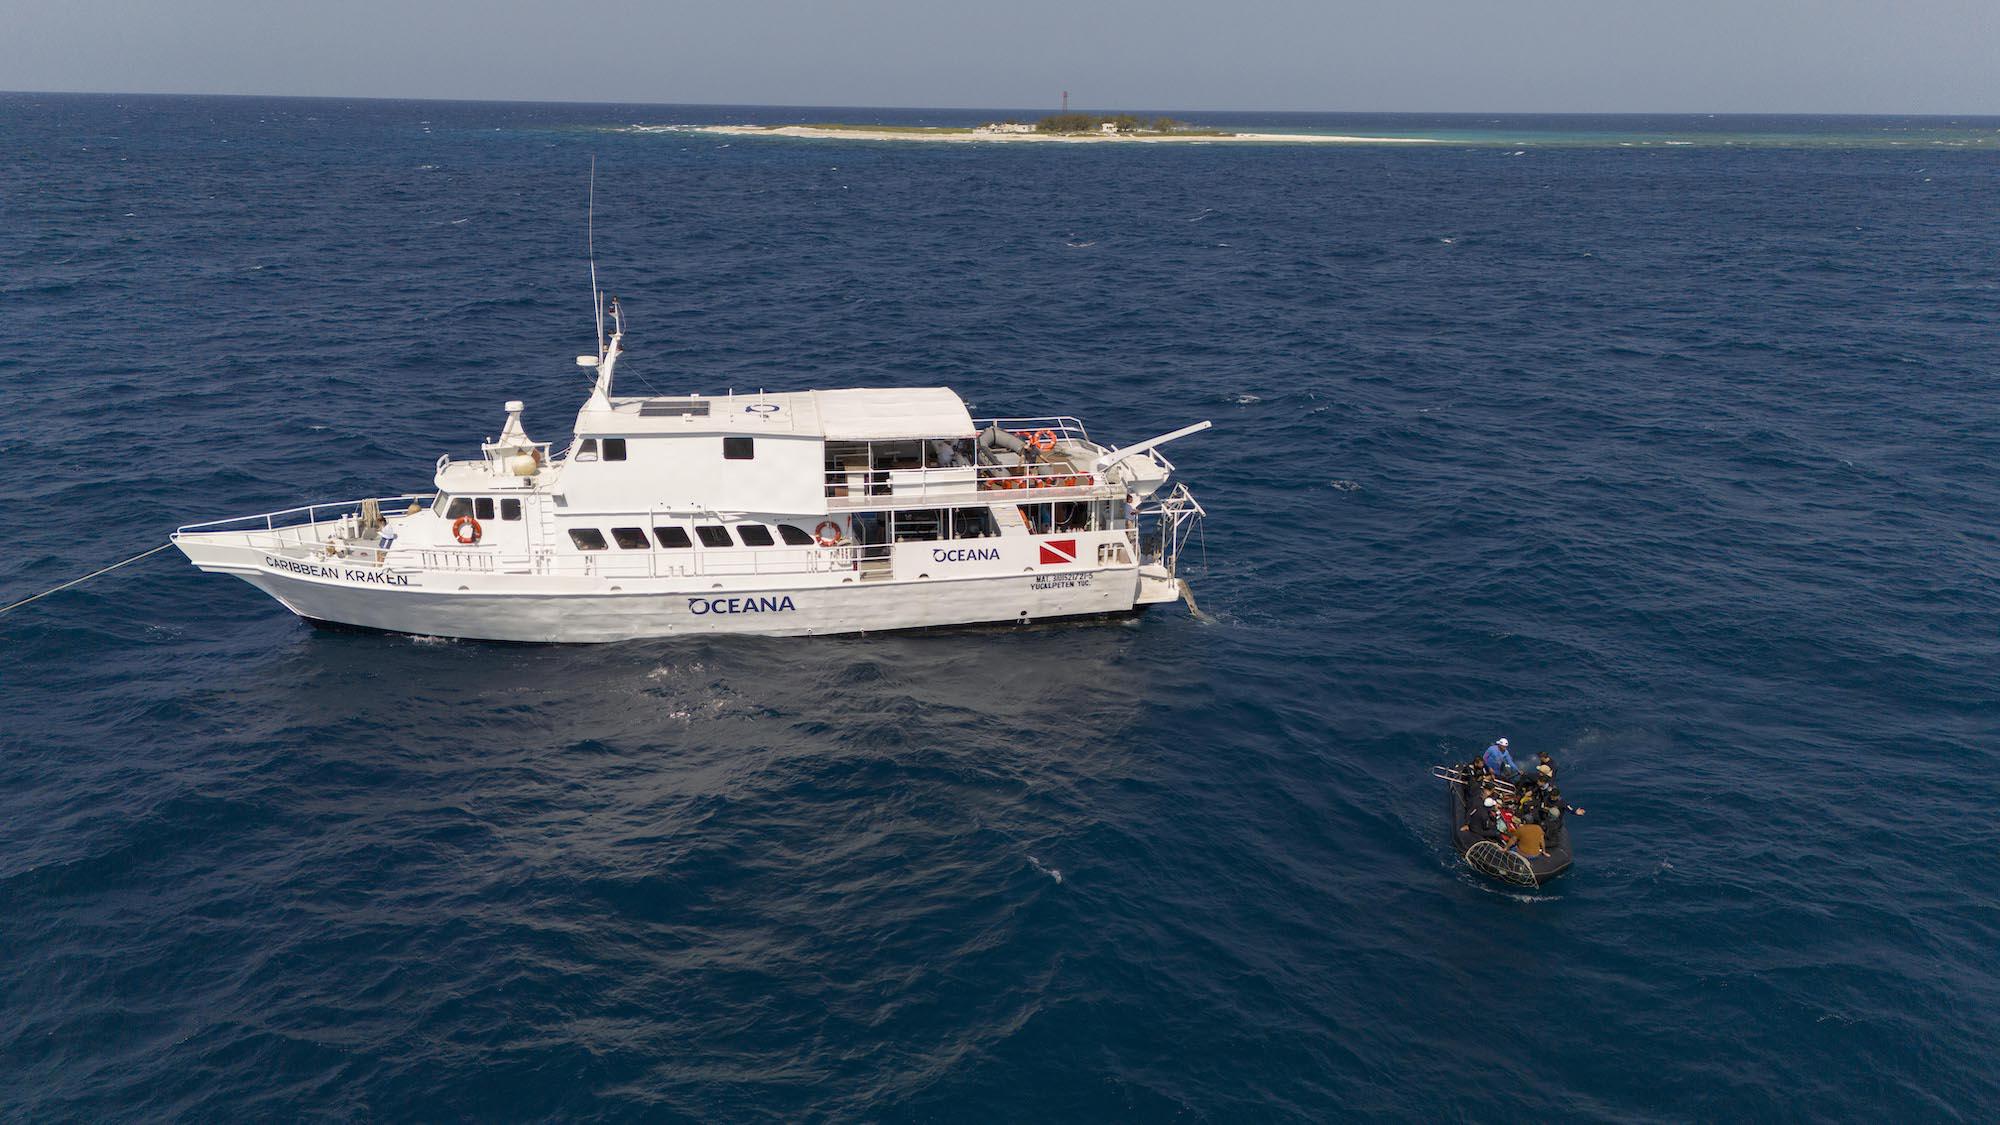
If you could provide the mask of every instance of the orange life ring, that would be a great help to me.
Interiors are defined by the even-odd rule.
[[[841,540],[841,528],[834,520],[824,520],[815,527],[815,538],[818,545],[824,548],[830,548],[839,544]]]
[[[1042,429],[1035,432],[1030,442],[1037,451],[1046,452],[1053,450],[1057,443],[1057,436],[1051,429]]]
[[[482,529],[477,519],[470,515],[464,515],[456,519],[452,526],[452,533],[455,540],[462,545],[473,545],[479,542],[482,536]],[[464,533],[469,526],[470,532],[469,537]]]

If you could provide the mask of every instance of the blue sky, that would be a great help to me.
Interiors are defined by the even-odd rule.
[[[2000,113],[2000,0],[1385,0],[1368,3],[1298,0],[1048,2],[1039,0],[977,6],[903,0],[708,0],[584,0],[580,3],[459,0],[0,0],[0,89],[759,104],[1052,107],[1064,88],[1084,108],[1327,110],[1331,111]]]

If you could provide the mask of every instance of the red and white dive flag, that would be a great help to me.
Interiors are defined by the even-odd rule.
[[[1039,565],[1061,565],[1072,564],[1076,561],[1077,551],[1077,541],[1073,538],[1057,540],[1047,540],[1040,542]]]

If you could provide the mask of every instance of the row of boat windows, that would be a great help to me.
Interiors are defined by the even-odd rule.
[[[489,521],[496,518],[495,499],[491,497],[459,497],[451,499],[444,514],[444,519],[453,520],[467,516]],[[497,517],[505,521],[518,521],[522,519],[522,504],[519,498],[500,498]]]
[[[613,527],[608,537],[596,528],[572,528],[567,530],[573,544],[581,551],[606,550],[612,543],[624,550],[646,550],[656,545],[665,549],[688,549],[697,541],[706,548],[771,547],[781,540],[785,546],[810,546],[816,542],[813,536],[798,526],[783,523],[772,527],[757,523],[740,523],[732,526],[696,525],[692,540],[685,526],[656,526],[649,530],[642,527]],[[866,546],[894,542],[989,538],[1001,534],[996,519],[988,507],[956,509],[905,510],[888,513],[856,513],[849,529],[854,541]],[[1023,506],[1024,518],[1032,506]]]
[[[628,444],[626,438],[586,438],[579,441],[573,458],[578,461],[594,461],[600,459],[607,462],[628,460]],[[755,458],[754,439],[750,437],[724,437],[722,441],[724,460],[750,460]]]
[[[665,549],[686,549],[694,545],[687,528],[675,526],[659,526],[651,529],[652,539],[644,527],[615,527],[610,529],[610,541],[625,550],[644,550],[653,548],[656,539],[659,547]],[[748,523],[735,525],[734,530],[743,547],[769,547],[775,545],[772,528],[761,524]],[[703,547],[726,548],[738,545],[738,539],[732,536],[731,528],[721,525],[698,525],[693,530]],[[576,548],[583,551],[600,551],[609,548],[604,532],[594,528],[571,528],[567,531]],[[777,534],[787,546],[809,546],[815,542],[812,535],[795,525],[777,524]]]

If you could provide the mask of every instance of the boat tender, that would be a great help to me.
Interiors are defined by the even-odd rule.
[[[1482,772],[1477,761],[1459,767],[1433,767],[1433,774],[1448,783],[1449,829],[1453,848],[1476,872],[1517,886],[1538,887],[1567,872],[1574,863],[1572,840],[1560,800],[1554,807],[1554,812],[1539,822],[1544,834],[1544,851],[1531,858],[1508,846],[1508,840],[1481,834],[1467,827],[1474,808],[1476,787],[1489,786],[1498,800],[1512,807],[1516,787]]]
[[[596,372],[566,448],[529,438],[520,402],[507,402],[504,428],[474,459],[437,458],[433,491],[328,503],[178,528],[172,540],[200,570],[237,575],[314,624],[447,637],[529,642],[598,642],[695,634],[811,635],[1120,614],[1187,596],[1178,568],[1182,550],[1205,513],[1157,446],[1207,427],[1207,422],[1121,448],[1098,444],[1074,417],[976,419],[949,388],[811,390],[750,395],[618,396],[613,385],[624,331],[613,300],[614,332],[578,364]]]

